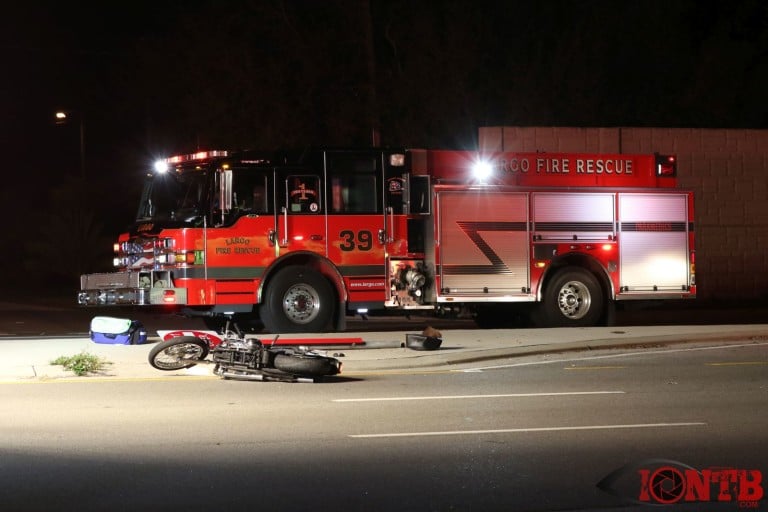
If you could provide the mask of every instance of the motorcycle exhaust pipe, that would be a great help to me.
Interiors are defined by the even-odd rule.
[[[266,381],[270,380],[277,381],[295,382],[304,383],[315,383],[315,378],[300,377],[296,377],[288,375],[282,376],[258,374],[244,374],[231,372],[226,370],[222,370],[217,373],[219,377],[237,380]]]
[[[264,381],[265,379],[264,374],[243,374],[231,372],[226,370],[223,370],[217,373],[221,378],[227,378],[241,380]]]

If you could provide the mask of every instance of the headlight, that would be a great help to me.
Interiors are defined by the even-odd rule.
[[[168,171],[169,167],[168,163],[164,160],[159,160],[154,163],[154,170],[159,173],[164,173]]]

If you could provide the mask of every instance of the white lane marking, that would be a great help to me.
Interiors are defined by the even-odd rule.
[[[768,365],[768,361],[742,361],[740,362],[717,362],[705,363],[705,366],[755,366]]]
[[[477,367],[469,369],[459,369],[450,371],[464,373],[479,372],[486,370],[538,365],[595,360],[655,354],[660,354],[684,352],[708,350],[715,350],[732,348],[751,347],[768,345],[768,342],[764,343],[753,343],[719,346],[697,347],[692,347],[679,349],[659,350],[649,350],[638,352],[632,352],[617,354],[612,354],[579,358],[558,359],[543,361],[534,361],[482,367]]]
[[[360,398],[338,399],[331,400],[333,402],[368,402],[391,401],[426,400],[472,399],[481,398],[534,397],[557,396],[590,395],[613,394],[625,394],[625,391],[586,391],[584,392],[561,392],[539,393],[523,393],[501,394],[465,395],[428,396],[396,397]]]
[[[653,428],[674,427],[684,427],[709,426],[704,422],[682,422],[678,423],[659,423],[637,424],[611,425],[588,425],[582,426],[560,427],[521,428],[480,430],[454,431],[414,432],[391,433],[369,434],[351,434],[347,437],[354,438],[384,438],[407,437],[443,436],[458,435],[474,435],[508,433],[525,433],[571,431],[625,429]]]
[[[614,365],[612,366],[578,366],[564,367],[563,370],[605,370],[622,369],[626,369],[626,366],[620,366]]]

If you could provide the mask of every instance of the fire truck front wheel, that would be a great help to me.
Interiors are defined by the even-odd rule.
[[[321,332],[327,329],[333,317],[335,305],[333,292],[329,281],[316,271],[301,266],[289,266],[278,271],[274,277],[267,286],[261,311],[261,318],[267,330],[273,333]]]
[[[597,279],[590,273],[583,269],[572,267],[567,267],[557,273],[547,287],[544,293],[542,309],[544,323],[548,326],[556,327],[561,326],[594,326],[598,324],[603,312],[604,296]]]

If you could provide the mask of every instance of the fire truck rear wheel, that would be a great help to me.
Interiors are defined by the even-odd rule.
[[[261,314],[262,321],[269,332],[276,333],[320,332],[328,328],[334,313],[335,306],[333,292],[329,281],[316,271],[301,266],[290,266],[280,270],[268,284],[263,303]]]
[[[600,286],[595,276],[585,270],[574,267],[567,267],[557,273],[547,287],[544,293],[542,309],[544,323],[548,326],[559,327],[577,326],[581,327],[598,325],[603,312],[604,297]]]

